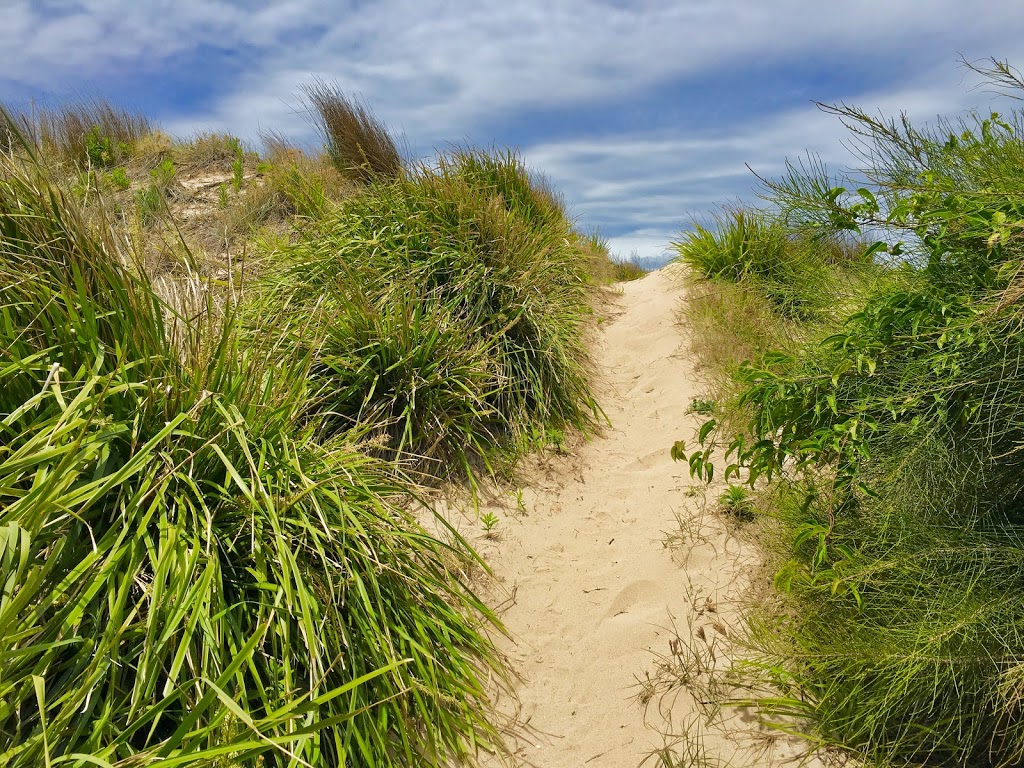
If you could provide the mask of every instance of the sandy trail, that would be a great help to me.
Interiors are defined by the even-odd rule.
[[[747,575],[757,557],[710,516],[700,517],[685,465],[672,463],[668,449],[681,437],[691,442],[697,419],[685,413],[699,389],[676,319],[682,288],[666,269],[625,285],[608,310],[593,351],[604,383],[600,399],[613,427],[565,457],[537,458],[525,471],[527,485],[505,503],[489,508],[499,519],[494,538],[485,537],[477,526],[469,536],[495,571],[494,604],[507,602],[502,617],[513,639],[499,641],[519,677],[514,696],[497,703],[510,718],[509,741],[514,755],[484,760],[486,765],[536,766],[542,768],[631,768],[666,743],[665,734],[680,733],[698,711],[689,692],[678,687],[666,693],[639,682],[658,678],[659,665],[688,655],[679,643],[715,645],[721,665],[725,638],[736,619],[733,602],[747,587]],[[703,736],[705,754],[741,765],[773,765],[792,752],[750,737],[750,717],[729,715],[743,735],[706,731]],[[679,538],[682,521],[686,546],[666,546],[667,536]],[[695,747],[682,741],[675,752],[682,758]],[[645,692],[655,694],[644,707],[640,699]],[[669,765],[652,759],[646,765]]]

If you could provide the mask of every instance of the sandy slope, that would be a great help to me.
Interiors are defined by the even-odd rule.
[[[675,439],[692,439],[696,419],[685,414],[698,389],[676,320],[681,288],[665,269],[624,286],[609,308],[594,354],[605,384],[601,400],[613,427],[565,457],[540,458],[528,469],[522,494],[490,508],[499,519],[492,539],[475,527],[465,530],[495,571],[493,602],[506,604],[502,614],[513,640],[500,642],[519,677],[514,697],[505,696],[498,706],[510,717],[509,740],[515,755],[484,763],[536,766],[540,768],[619,768],[635,766],[695,717],[696,708],[689,690],[639,683],[674,679],[658,672],[692,663],[694,647],[707,659],[711,649],[721,666],[735,610],[730,604],[743,591],[754,558],[749,548],[727,534],[714,517],[700,513],[685,466],[673,463],[668,452]],[[720,728],[702,729],[705,753],[741,765],[772,765],[791,752],[790,745],[750,736],[752,718],[730,713],[723,736]],[[681,760],[691,749],[683,740],[675,749]]]

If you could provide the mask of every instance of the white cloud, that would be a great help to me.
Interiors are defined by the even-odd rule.
[[[1024,27],[1016,0],[988,0],[984,15],[958,0],[939,0],[893,3],[887,0],[835,3],[782,0],[767,3],[756,0],[648,0],[621,5],[591,0],[481,0],[454,4],[445,0],[387,0],[371,3],[334,3],[318,0],[243,5],[217,0],[87,0],[61,4],[75,13],[57,20],[43,3],[13,2],[0,29],[0,50],[18,50],[0,66],[0,77],[38,87],[58,87],[70,79],[114,77],[123,66],[170,66],[200,44],[255,51],[250,68],[212,114],[187,116],[198,121],[231,120],[236,131],[238,120],[271,122],[288,111],[281,105],[264,115],[242,110],[250,105],[282,104],[301,81],[314,73],[338,78],[345,86],[363,93],[390,120],[432,143],[465,133],[483,119],[497,119],[518,109],[608,103],[658,83],[730,67],[756,68],[783,57],[817,55],[824,70],[843,66],[845,58],[902,50],[906,59],[894,61],[893,78],[900,78],[919,59],[949,60],[958,46],[970,55],[983,45],[1015,43]]]
[[[227,129],[251,139],[268,127],[299,137],[310,129],[294,108],[297,88],[317,75],[337,80],[346,91],[363,95],[388,124],[405,130],[420,151],[465,137],[485,142],[502,136],[477,134],[535,110],[613,112],[641,93],[656,101],[663,85],[684,89],[724,71],[743,72],[755,83],[761,71],[795,61],[811,84],[819,73],[876,72],[879,81],[850,94],[813,93],[825,101],[847,97],[860,105],[927,118],[979,102],[980,94],[965,94],[955,62],[956,52],[972,57],[994,55],[1020,61],[1024,48],[1024,18],[1017,0],[987,0],[983,12],[961,0],[861,0],[843,3],[809,0],[478,0],[472,3],[447,0],[297,0],[250,2],[222,0],[1,0],[0,50],[17,52],[0,60],[0,80],[25,91],[58,90],[83,83],[100,88],[126,71],[168,71],[205,46],[232,51],[245,63],[229,83],[216,71],[206,73],[219,96],[211,108],[166,119],[165,128],[182,135],[197,129]],[[625,251],[650,249],[677,230],[689,214],[748,191],[752,181],[744,163],[769,176],[780,168],[782,160],[810,148],[840,159],[841,125],[810,107],[795,109],[782,98],[784,112],[769,115],[753,104],[748,120],[686,135],[663,124],[646,131],[595,139],[572,139],[535,142],[524,151],[529,160],[548,173],[588,222],[605,224]],[[705,100],[692,109],[714,107]],[[608,133],[594,124],[591,134]]]
[[[664,133],[619,135],[606,138],[541,143],[524,149],[524,157],[532,166],[542,169],[573,204],[574,213],[586,224],[599,225],[615,236],[610,238],[613,250],[625,256],[634,250],[645,256],[658,255],[694,217],[741,198],[755,203],[758,182],[751,170],[766,178],[783,172],[786,159],[797,159],[810,150],[836,170],[857,166],[857,159],[843,143],[850,135],[836,117],[809,106],[761,118],[735,131],[695,136],[671,136]],[[904,111],[917,125],[934,120],[939,115],[954,117],[972,106],[986,104],[991,97],[961,89],[942,89],[931,87],[846,95],[839,98],[873,113],[877,112],[898,117]]]

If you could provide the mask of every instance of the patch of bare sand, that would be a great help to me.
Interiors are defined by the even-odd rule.
[[[539,768],[629,768],[673,741],[678,763],[650,759],[647,766],[697,765],[701,753],[713,764],[777,766],[793,757],[794,744],[765,735],[750,713],[731,711],[706,728],[690,688],[672,684],[685,669],[698,676],[728,663],[728,636],[738,621],[736,602],[747,589],[757,557],[752,547],[730,536],[720,522],[700,511],[685,465],[673,463],[668,450],[680,437],[692,442],[698,419],[686,413],[699,388],[676,321],[681,292],[679,281],[665,269],[625,285],[608,309],[593,352],[604,383],[601,400],[612,427],[568,456],[541,456],[526,464],[522,489],[482,509],[499,520],[486,536],[474,519],[458,525],[494,570],[495,580],[485,589],[493,605],[499,605],[511,639],[498,639],[518,678],[513,695],[501,697],[496,704],[506,718],[511,755],[484,757],[484,765],[535,766]],[[694,742],[694,723],[700,719],[701,743]]]

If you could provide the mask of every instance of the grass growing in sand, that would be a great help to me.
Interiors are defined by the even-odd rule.
[[[484,685],[504,675],[486,632],[497,620],[460,579],[475,552],[454,533],[442,541],[426,533],[412,515],[418,488],[394,457],[420,459],[420,470],[447,475],[446,463],[521,449],[525,436],[595,423],[582,335],[590,311],[591,259],[553,194],[535,184],[514,155],[467,151],[444,157],[430,168],[377,168],[383,127],[358,110],[339,122],[333,90],[310,94],[333,132],[325,156],[299,152],[281,140],[261,159],[230,137],[202,136],[183,145],[151,131],[147,121],[99,102],[29,117],[6,114],[0,175],[0,763],[7,765],[446,765],[498,744]],[[353,146],[365,160],[351,183]],[[160,205],[135,203],[156,188]]]
[[[313,375],[324,393],[315,406],[325,415],[329,432],[341,432],[363,424],[384,441],[387,455],[409,455],[430,463],[433,475],[455,470],[471,474],[475,460],[489,465],[499,452],[516,454],[533,444],[533,435],[568,428],[591,430],[599,414],[589,388],[589,359],[584,340],[589,314],[590,279],[559,200],[532,183],[517,156],[465,150],[442,156],[436,165],[408,170],[400,180],[376,182],[366,192],[347,199],[308,230],[296,244],[275,254],[266,278],[254,287],[250,316],[293,330],[289,338],[297,353],[315,356]]]
[[[716,462],[727,480],[739,470],[758,492],[757,514],[771,518],[765,543],[775,573],[776,603],[753,611],[748,625],[746,679],[770,684],[778,694],[758,700],[767,718],[794,716],[811,724],[820,743],[836,745],[871,765],[1016,766],[1024,753],[1024,730],[1019,714],[1024,680],[1024,604],[1018,584],[1023,562],[1020,447],[1024,442],[1021,369],[1021,204],[1024,113],[982,115],[921,129],[904,119],[884,120],[845,106],[830,108],[864,141],[867,185],[829,176],[819,163],[791,166],[786,177],[766,183],[778,217],[757,229],[730,213],[721,234],[699,233],[679,245],[681,257],[700,273],[696,288],[718,297],[700,310],[736,332],[746,361],[708,356],[709,364],[728,373],[726,418],[708,421],[687,457],[694,472],[707,478]],[[869,232],[880,241],[859,260],[863,280],[846,280],[847,267],[816,246]],[[828,314],[792,312],[793,298],[822,290]],[[984,74],[997,85],[1024,86],[1016,70],[996,61]],[[767,252],[786,254],[790,242],[806,250],[811,267],[772,255],[766,266],[746,267]],[[759,307],[756,322],[731,324],[743,303]],[[774,269],[787,275],[782,301],[775,288]],[[783,228],[782,247],[772,227]]]

